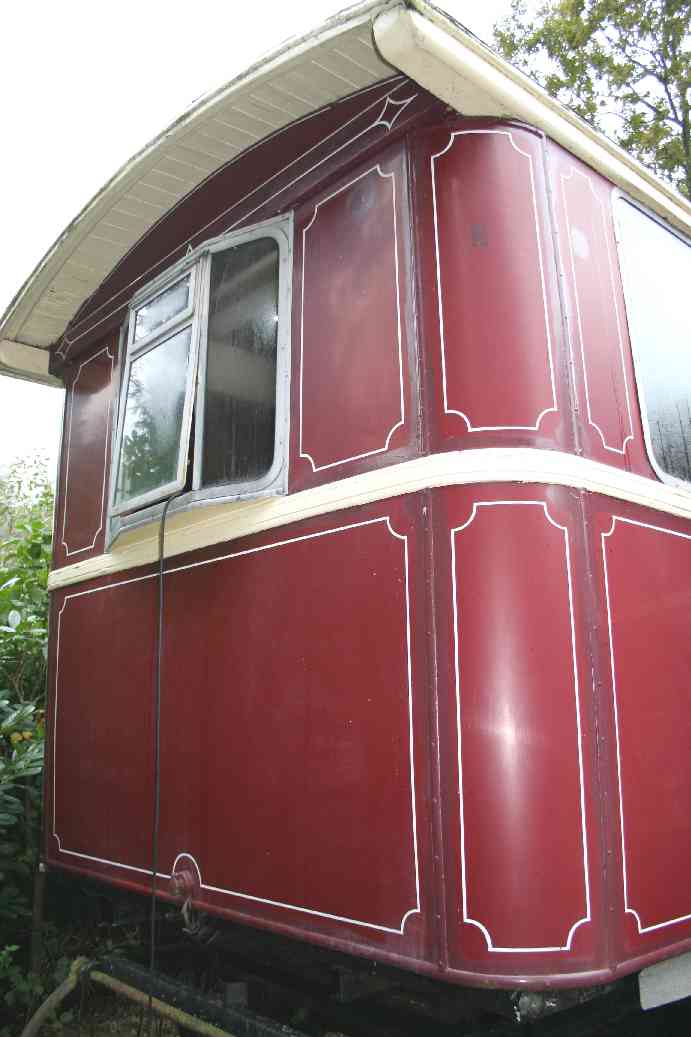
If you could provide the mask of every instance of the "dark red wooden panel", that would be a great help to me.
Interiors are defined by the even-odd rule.
[[[417,959],[426,952],[423,861],[429,854],[427,700],[420,667],[425,645],[414,654],[412,628],[425,628],[417,597],[417,530],[410,503],[398,500],[344,519],[343,515],[232,545],[232,550],[209,549],[173,566],[168,576],[163,680],[160,869],[168,877],[181,853],[199,869],[199,903],[211,909],[305,933],[348,934],[349,943],[388,945]],[[142,884],[151,849],[151,713],[157,579],[139,575],[64,595],[58,620],[55,674],[55,830],[61,846],[49,839],[49,859],[110,876]]]
[[[431,158],[436,256],[436,274],[441,343],[443,409],[446,414],[459,416],[469,431],[537,430],[545,418],[557,410],[553,335],[549,310],[546,262],[551,258],[542,217],[543,200],[537,193],[542,187],[540,141],[533,135],[514,128],[469,128],[452,132]]]
[[[48,839],[49,856],[74,866],[97,867],[112,862],[128,869],[127,877],[138,874],[129,870],[150,868],[152,817],[152,740],[151,717],[154,642],[156,626],[156,585],[150,578],[90,592],[78,588],[66,593],[53,620],[56,651],[52,705],[52,774],[48,789],[53,805],[53,820]]]
[[[453,968],[517,974],[557,973],[574,969],[574,959],[592,968],[594,958],[593,905],[600,892],[593,891],[588,860],[599,840],[588,831],[592,762],[586,723],[590,687],[583,688],[580,637],[581,618],[574,579],[574,525],[563,495],[535,487],[506,493],[506,488],[485,487],[442,491],[439,496],[442,517],[438,520],[440,592],[437,605],[447,621],[442,624],[440,652],[450,671],[440,687],[441,715],[450,732],[441,754],[449,785],[446,815],[450,958]],[[448,598],[441,587],[441,574],[449,576]],[[459,792],[452,798],[451,782]]]
[[[401,211],[401,197],[407,193],[405,167],[399,159],[373,164],[357,172],[306,210],[295,233],[301,243],[300,322],[296,468],[299,462],[330,479],[348,473],[355,464],[405,443],[410,407],[407,372],[404,311],[406,300],[406,282],[401,276],[408,233]]]
[[[116,352],[115,343],[109,343],[79,364],[69,387],[64,427],[61,490],[61,516],[58,520],[54,559],[55,566],[80,561],[91,552],[102,550],[106,522],[113,400],[114,396],[113,374]]]
[[[296,907],[319,918],[334,917],[397,932],[419,908],[415,831],[411,789],[409,654],[406,542],[384,518],[232,555],[212,566],[191,567],[170,577],[170,644],[185,644],[168,673],[169,709],[164,730],[163,859],[168,870],[178,852],[188,852],[196,859],[204,885],[227,892],[228,907],[252,901]],[[178,783],[181,763],[194,800],[185,811],[179,797],[168,794]],[[189,692],[194,687],[202,691],[204,706]]]
[[[573,157],[553,146],[551,152],[554,159],[553,186],[556,197],[561,256],[567,293],[569,334],[577,378],[581,435],[588,455],[621,467],[633,467],[644,474],[652,474],[645,459],[626,322],[611,205],[612,185]]]
[[[691,638],[688,631],[691,612],[691,529],[682,534],[679,523],[657,513],[637,511],[637,518],[629,507],[623,515],[615,513],[601,535],[605,600],[608,625],[619,794],[623,900],[628,923],[625,928],[628,951],[639,952],[653,939],[671,943],[691,936],[691,888],[688,878],[688,863],[691,858],[691,689]]]

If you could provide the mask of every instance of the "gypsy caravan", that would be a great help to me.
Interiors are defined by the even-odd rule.
[[[359,3],[195,105],[112,178],[47,254],[0,322],[3,367],[26,378],[59,377],[67,389],[52,576],[45,865],[135,891],[186,904],[251,943],[263,930],[296,954],[307,945],[398,970],[399,984],[423,976],[461,1001],[523,994],[522,1006],[566,1002],[640,970],[646,1003],[691,993],[691,780],[691,346],[685,297],[691,278],[691,204],[550,98],[427,0]],[[657,963],[676,958],[675,992],[661,995]]]

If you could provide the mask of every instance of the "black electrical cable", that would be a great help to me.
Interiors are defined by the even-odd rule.
[[[158,851],[160,820],[160,733],[162,668],[164,641],[164,547],[166,518],[171,503],[185,491],[180,489],[165,501],[159,524],[158,547],[158,617],[153,710],[153,784],[154,788],[153,803],[151,862],[150,944],[149,951],[149,970],[151,979],[148,1006],[147,1035],[151,1037],[153,1016],[153,974],[155,970],[156,936],[156,885],[158,865]]]

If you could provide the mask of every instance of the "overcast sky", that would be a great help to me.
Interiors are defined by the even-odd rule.
[[[80,209],[125,161],[201,95],[231,79],[259,57],[289,37],[307,32],[345,5],[344,0],[255,0],[251,3],[163,0],[122,0],[108,5],[72,0],[53,3],[11,2],[4,4],[1,17],[0,84],[4,145],[0,154],[0,313],[49,247]],[[0,377],[0,466],[39,449],[55,467],[63,392]],[[508,12],[509,0],[436,0],[478,35],[489,41],[494,22]]]

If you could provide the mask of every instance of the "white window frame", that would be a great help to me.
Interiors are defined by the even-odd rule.
[[[183,488],[187,480],[189,441],[194,413],[194,451],[191,489],[172,502],[170,512],[176,512],[200,504],[285,494],[287,490],[288,463],[293,217],[291,213],[206,241],[134,295],[129,306],[127,321],[121,332],[119,366],[122,376],[119,384],[118,405],[114,420],[109,497],[108,548],[122,531],[153,521],[160,516],[167,497]],[[278,325],[277,329],[274,455],[270,469],[261,478],[206,487],[201,486],[211,260],[214,254],[254,240],[267,237],[275,239],[278,247]],[[191,329],[190,354],[176,480],[118,505],[115,500],[123,431],[126,398],[132,362],[189,325]],[[191,271],[190,306],[143,339],[134,342],[135,315],[137,310],[184,276]]]
[[[657,214],[618,188],[613,188],[610,195],[614,231],[623,291],[622,293],[627,323],[627,328],[632,356],[636,390],[647,456],[653,470],[662,482],[687,492],[691,493],[691,482],[680,478],[664,470],[656,457],[652,441],[643,373],[643,364],[639,351],[628,308],[628,301],[633,291],[630,280],[631,275],[627,271],[627,263],[626,248],[623,241],[619,216],[619,205],[622,201],[635,209],[645,218],[651,219],[663,229],[691,248],[691,239],[681,231],[664,220]]]

